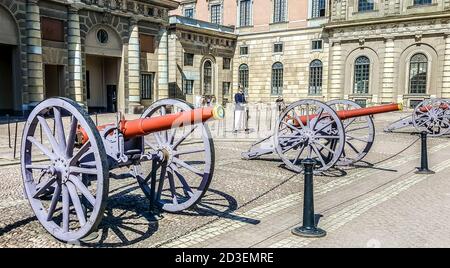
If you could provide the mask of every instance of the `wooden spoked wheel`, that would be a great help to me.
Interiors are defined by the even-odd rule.
[[[324,103],[316,100],[305,99],[293,103],[286,108],[281,114],[277,121],[274,137],[275,147],[278,154],[288,168],[296,172],[302,172],[303,168],[301,164],[302,160],[308,158],[315,160],[316,164],[314,171],[317,173],[322,172],[332,167],[339,159],[342,154],[345,142],[345,133],[342,123],[333,109]]]
[[[165,211],[172,212],[178,212],[189,208],[198,202],[206,192],[213,177],[214,165],[214,147],[211,134],[207,125],[203,123],[187,126],[174,126],[169,130],[153,133],[145,136],[144,140],[146,151],[153,155],[157,155],[152,161],[140,163],[140,166],[146,175],[144,180],[138,180],[140,186],[146,196],[155,204]],[[142,118],[151,117],[155,117],[163,115],[192,110],[193,106],[181,100],[169,99],[163,99],[155,102],[143,113]]]
[[[450,101],[443,99],[428,99],[423,101],[416,106],[412,115],[412,122],[414,127],[419,131],[426,131],[430,137],[431,136],[438,137],[449,133],[450,129]]]
[[[361,160],[366,156],[373,144],[375,135],[375,128],[371,116],[363,116],[359,117],[351,118],[342,121],[344,127],[346,139],[344,149],[340,158],[336,165],[344,166],[353,164]],[[362,107],[355,102],[348,100],[333,100],[326,103],[337,112],[356,109],[360,109]]]
[[[25,125],[22,137],[21,158],[21,168],[25,192],[27,198],[37,218],[47,231],[60,240],[68,242],[78,240],[86,236],[96,229],[102,218],[108,194],[109,180],[107,159],[103,144],[95,125],[84,109],[72,100],[63,98],[50,98],[38,104],[32,111]],[[82,127],[90,138],[84,145],[80,146],[75,145],[77,127]]]

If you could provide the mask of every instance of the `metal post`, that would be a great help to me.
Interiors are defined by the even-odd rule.
[[[6,115],[7,119],[8,135],[8,140],[9,148],[12,148],[11,143],[11,137],[10,122],[10,118],[9,114]]]
[[[259,136],[260,126],[260,112],[259,105],[256,106],[257,110],[256,114],[257,126],[257,132]]]
[[[268,106],[269,110],[269,131],[271,130],[272,124],[272,109],[271,105]]]
[[[421,133],[420,131],[421,143],[421,166],[417,168],[416,174],[434,174],[435,172],[429,169],[428,166],[427,147],[427,133],[426,131],[422,131]]]
[[[39,123],[40,135],[40,141],[42,145],[43,142],[42,131],[42,127]]]
[[[98,114],[99,113],[95,112],[95,123],[97,127],[98,125]]]
[[[322,237],[326,235],[326,231],[316,227],[316,216],[314,212],[313,182],[313,168],[316,163],[313,159],[305,159],[301,162],[304,167],[304,191],[303,214],[303,221],[302,226],[299,226],[292,229],[292,234],[305,237]]]
[[[16,156],[16,150],[17,138],[18,122],[16,119],[15,126],[15,135],[14,144],[13,157],[15,160]]]

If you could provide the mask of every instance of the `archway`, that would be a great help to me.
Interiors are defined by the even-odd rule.
[[[0,7],[0,32],[2,33],[0,36],[0,72],[2,79],[0,86],[0,92],[2,97],[0,99],[0,114],[10,114],[17,110],[17,106],[20,106],[20,94],[18,78],[19,80],[19,67],[17,63],[18,62],[19,40],[18,28],[15,20],[8,10],[1,6]]]

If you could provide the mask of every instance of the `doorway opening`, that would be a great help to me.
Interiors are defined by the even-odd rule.
[[[45,64],[44,67],[44,82],[45,98],[55,97],[60,96],[65,96],[64,91],[64,66],[62,65],[57,65]]]
[[[14,112],[14,89],[13,66],[13,56],[14,46],[0,44],[0,76],[1,74],[0,91],[1,95],[0,102],[0,115],[13,114]]]
[[[117,91],[120,66],[120,58],[103,56],[87,55],[86,58],[86,77],[88,112],[117,112]]]

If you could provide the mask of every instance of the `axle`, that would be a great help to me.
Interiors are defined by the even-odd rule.
[[[187,111],[153,117],[130,120],[122,120],[119,124],[119,130],[125,139],[129,139],[147,135],[151,133],[197,124],[206,122],[208,120],[213,119],[215,120],[224,118],[224,110],[222,106],[218,105],[214,107],[199,108]],[[87,133],[80,126],[77,132],[77,143],[84,144],[88,139]],[[113,124],[107,124],[105,125],[97,126],[97,129],[101,130]]]

